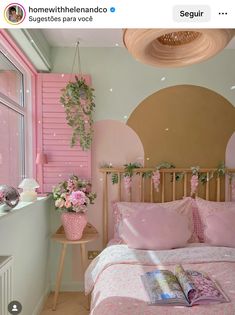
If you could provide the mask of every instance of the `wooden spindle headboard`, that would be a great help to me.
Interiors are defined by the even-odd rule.
[[[190,181],[192,174],[192,168],[177,168],[163,169],[159,170],[160,174],[160,179],[159,192],[155,192],[151,176],[145,176],[156,170],[155,168],[138,168],[133,170],[133,177],[137,177],[140,179],[136,182],[133,182],[129,194],[125,193],[123,189],[123,177],[125,173],[125,168],[101,168],[100,170],[103,174],[103,246],[105,247],[108,242],[108,234],[109,198],[109,188],[111,184],[112,186],[111,175],[114,174],[118,180],[117,198],[114,201],[129,201],[152,202],[165,202],[180,199],[185,196],[191,196]],[[231,200],[232,196],[232,176],[235,175],[235,169],[226,169],[226,174],[223,176],[219,176],[216,168],[204,168],[199,170],[199,174],[203,174],[205,179],[203,184],[199,182],[199,184],[196,195],[207,200],[213,200],[218,201]],[[133,199],[133,195],[138,196],[138,200]]]

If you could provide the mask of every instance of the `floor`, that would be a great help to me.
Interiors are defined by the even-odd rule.
[[[41,314],[42,315],[89,315],[89,311],[87,309],[88,303],[87,296],[86,298],[82,292],[61,292],[59,295],[57,307],[56,311],[52,311],[53,294],[50,294],[43,310]]]

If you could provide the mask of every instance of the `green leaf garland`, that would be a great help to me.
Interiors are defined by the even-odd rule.
[[[227,172],[227,168],[223,162],[218,165],[216,171],[211,173],[207,177],[207,173],[200,173],[200,168],[199,166],[195,166],[191,167],[192,173],[192,175],[196,175],[198,176],[198,180],[203,184],[204,184],[208,181],[209,181],[214,177],[214,173],[218,176],[221,177],[225,176],[227,173],[230,179],[231,180],[235,175]],[[143,166],[139,163],[134,162],[134,163],[125,164],[124,167],[124,177],[128,176],[132,177],[134,174],[134,170],[135,170],[142,167]],[[175,168],[175,165],[171,163],[167,162],[162,162],[156,166],[155,169],[157,170]],[[136,171],[135,173],[136,175],[140,175],[141,174],[143,178],[151,178],[153,174],[153,171],[140,172]],[[175,172],[175,179],[176,181],[180,181],[184,179],[185,173],[184,172],[180,173],[181,172],[177,172],[176,174]],[[112,183],[116,185],[119,181],[118,174],[116,173],[110,172],[112,175]],[[104,168],[111,168],[113,167],[106,163],[101,167]],[[173,174],[172,172],[171,181],[173,181]]]

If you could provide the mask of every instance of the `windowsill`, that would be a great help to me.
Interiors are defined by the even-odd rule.
[[[37,203],[47,200],[50,197],[48,196],[44,197],[38,197],[36,201],[32,202],[24,202],[20,201],[16,207],[9,211],[4,212],[0,212],[0,219],[1,219],[5,217],[9,217],[7,216],[14,215],[16,213],[17,213],[22,210],[29,206],[34,204]]]

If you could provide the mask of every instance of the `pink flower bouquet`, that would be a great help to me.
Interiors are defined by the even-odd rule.
[[[55,206],[57,210],[69,212],[84,212],[87,210],[87,206],[94,203],[94,199],[96,198],[96,194],[91,192],[91,183],[88,181],[80,179],[77,175],[73,175],[66,181],[59,183],[53,190],[53,197],[55,201]]]

